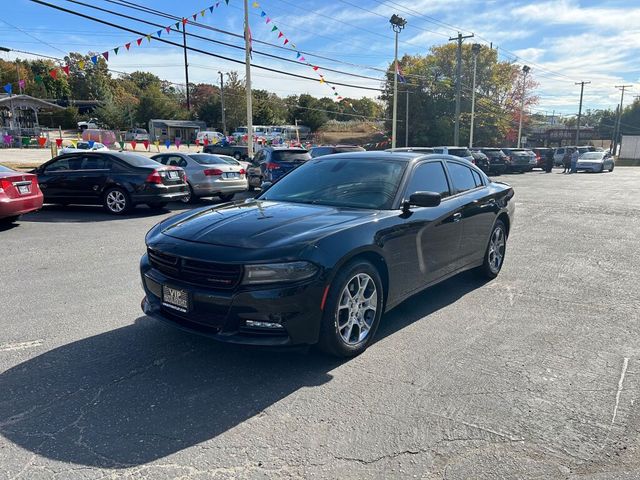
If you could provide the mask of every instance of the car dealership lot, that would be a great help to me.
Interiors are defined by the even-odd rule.
[[[639,169],[617,168],[613,173],[569,175],[534,173],[498,177],[515,186],[517,209],[504,267],[498,279],[486,284],[465,273],[410,299],[385,316],[374,345],[360,356],[347,362],[304,351],[271,351],[223,345],[186,334],[145,317],[139,308],[142,296],[138,268],[146,231],[170,212],[154,213],[140,206],[130,216],[114,218],[96,207],[47,207],[0,234],[3,249],[0,300],[0,478],[99,478],[123,475],[153,478],[415,477],[420,478],[636,478],[640,475],[638,398],[639,394],[640,236]]]

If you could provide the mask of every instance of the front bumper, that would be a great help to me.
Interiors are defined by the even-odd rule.
[[[599,172],[603,170],[604,169],[603,164],[582,164],[578,163],[576,166],[576,171],[584,171]]]
[[[142,308],[145,314],[184,330],[209,337],[219,341],[241,344],[269,346],[282,346],[305,345],[317,343],[322,315],[321,304],[324,287],[324,283],[316,279],[309,282],[294,285],[263,287],[248,289],[241,288],[231,291],[211,289],[168,277],[151,266],[145,253],[141,260],[140,266],[143,286],[146,296],[142,302]],[[185,313],[169,308],[162,303],[162,285],[189,291],[189,312]],[[266,328],[247,325],[247,321],[264,322],[280,325],[280,328]]]

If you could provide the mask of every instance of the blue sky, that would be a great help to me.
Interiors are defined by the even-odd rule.
[[[634,84],[624,104],[632,103],[634,95],[640,94],[640,3],[627,1],[561,0],[548,1],[446,0],[335,0],[330,2],[315,0],[258,0],[261,8],[252,8],[250,0],[252,34],[254,39],[278,44],[277,35],[270,30],[274,23],[299,50],[322,56],[304,55],[312,64],[374,78],[360,78],[324,71],[326,80],[379,88],[382,74],[378,69],[384,69],[393,55],[393,38],[388,19],[393,12],[409,20],[407,27],[401,34],[400,53],[425,53],[431,46],[443,43],[459,32],[476,34],[474,41],[499,47],[500,58],[531,66],[533,75],[540,85],[536,93],[541,99],[535,111],[575,114],[580,88],[573,83],[584,80],[593,82],[585,88],[584,108],[613,108],[620,99],[615,85]],[[60,57],[67,52],[100,52],[134,41],[138,36],[24,0],[4,1],[0,23],[0,46]],[[176,83],[184,83],[182,49],[145,40],[142,45],[109,57],[110,68],[121,71],[147,70]],[[280,95],[306,93],[320,96],[333,94],[327,85],[253,69],[254,88],[266,88]],[[244,66],[200,54],[190,53],[190,82],[216,82],[218,71],[244,70]],[[237,33],[242,33],[242,1],[230,0],[229,7],[221,0],[218,8],[197,20],[213,27]],[[212,5],[217,1],[185,0],[138,0],[137,3],[178,16],[188,16]],[[47,1],[145,32],[154,32],[156,28],[62,0]],[[318,75],[308,66],[256,55],[254,63],[311,77]],[[164,25],[172,22],[149,13],[142,13],[102,0],[84,0],[87,4],[113,10]],[[189,39],[191,46],[232,58],[243,59],[243,51],[201,40]],[[189,31],[220,41],[241,45],[242,39],[190,26]],[[296,61],[296,52],[257,44],[253,48]],[[377,91],[337,86],[341,96],[377,96]],[[274,20],[269,24],[260,16],[262,9]],[[14,54],[2,53],[4,59],[14,58]],[[181,39],[173,32],[169,39]]]

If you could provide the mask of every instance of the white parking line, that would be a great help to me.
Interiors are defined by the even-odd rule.
[[[37,347],[43,344],[44,340],[35,340],[33,341],[24,342],[16,343],[11,343],[0,345],[0,352],[13,351],[20,350]]]

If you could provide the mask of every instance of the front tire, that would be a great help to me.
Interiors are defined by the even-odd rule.
[[[340,357],[352,357],[360,354],[372,343],[382,315],[384,294],[380,276],[376,268],[369,262],[361,260],[347,264],[339,271],[331,285],[323,313],[323,317],[320,331],[319,348],[328,354]]]
[[[489,279],[493,279],[497,277],[501,270],[504,260],[506,252],[506,247],[507,233],[505,225],[501,220],[498,220],[493,227],[485,253],[483,265],[479,269],[479,273],[483,276]]]
[[[104,207],[109,213],[117,215],[122,215],[128,212],[132,208],[132,203],[126,191],[118,187],[109,189],[105,192],[103,202]]]

